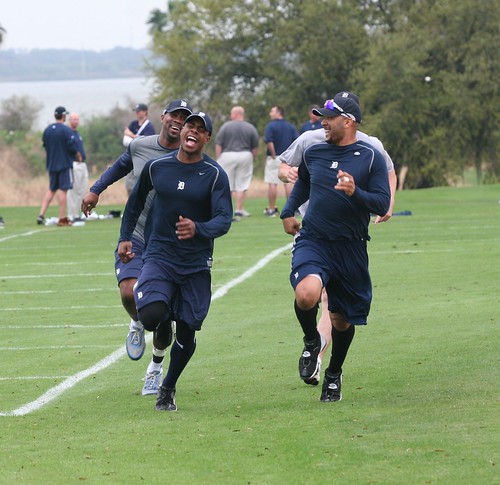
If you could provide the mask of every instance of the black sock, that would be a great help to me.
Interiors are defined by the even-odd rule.
[[[317,322],[318,304],[315,304],[312,309],[307,310],[303,310],[298,307],[296,300],[294,302],[294,309],[298,320],[302,328],[304,335],[305,340],[312,343],[317,343],[319,336],[317,329]]]
[[[355,333],[355,325],[350,325],[348,329],[344,331],[340,331],[332,326],[332,352],[330,362],[327,370],[334,375],[342,371],[342,367]]]
[[[159,364],[163,362],[164,358],[165,357],[161,356],[163,357],[157,356],[153,354],[152,359],[153,362]]]
[[[196,348],[196,341],[193,337],[193,340],[187,344],[182,345],[175,339],[170,352],[170,361],[166,377],[164,379],[162,384],[164,387],[175,388],[178,379],[194,353]]]

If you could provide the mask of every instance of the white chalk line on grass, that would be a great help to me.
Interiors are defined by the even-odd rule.
[[[50,346],[39,346],[17,347],[0,347],[0,351],[30,351],[43,350],[77,349],[103,348],[112,348],[115,346],[110,344],[108,345],[99,345],[93,344],[95,345],[72,345]]]
[[[94,365],[84,370],[65,379],[64,381],[50,389],[37,399],[9,412],[0,412],[0,416],[22,416],[38,410],[62,394],[76,385],[80,381],[105,369],[113,364],[127,354],[124,345]],[[285,251],[290,250],[292,244],[290,243],[273,251],[264,257],[241,275],[222,286],[212,295],[212,301],[222,297],[231,289],[251,277],[258,271],[267,265],[273,259]],[[153,335],[149,334],[147,340],[151,340]]]
[[[8,236],[0,238],[0,243],[6,241],[20,237],[23,237],[30,236],[39,232],[40,232],[44,231],[41,229],[37,229],[39,230],[33,230],[25,233],[15,234]]]
[[[51,329],[55,328],[59,329],[82,328],[102,328],[119,327],[123,327],[123,323],[105,324],[71,324],[37,325],[36,324],[30,325],[1,325],[0,330],[13,329]]]
[[[0,291],[0,295],[35,295],[52,294],[75,293],[87,293],[111,291],[115,292],[117,287],[107,287],[105,288],[82,288],[74,289],[52,290],[31,290],[9,291]]]
[[[109,277],[111,272],[105,272],[103,273],[89,273],[67,274],[51,274],[29,275],[20,275],[2,276],[2,279],[8,280],[19,279],[44,279],[48,278],[53,279],[51,278],[84,277],[104,276]]]
[[[8,312],[21,311],[25,312],[30,311],[39,311],[56,310],[60,310],[62,306],[56,306],[52,307],[20,307],[0,308],[0,312]],[[121,308],[121,305],[79,305],[75,306],[74,304],[70,306],[65,306],[64,309],[74,310],[87,309],[98,309],[117,308]]]
[[[62,376],[12,376],[8,376],[0,377],[0,381],[19,380],[56,380],[65,379],[69,377],[70,376]]]

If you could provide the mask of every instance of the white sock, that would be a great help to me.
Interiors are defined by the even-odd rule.
[[[155,371],[160,371],[162,367],[162,363],[163,361],[159,363],[155,363],[152,359],[148,366],[147,372],[149,373]],[[153,354],[154,356],[163,358],[166,354],[167,351],[158,349],[153,346]]]
[[[151,360],[149,364],[147,369],[147,373],[157,372],[161,371],[162,367],[162,363],[156,363]]]
[[[131,318],[129,326],[129,330],[132,331],[137,330],[141,330],[144,328],[141,322],[139,321],[135,321],[135,320]]]

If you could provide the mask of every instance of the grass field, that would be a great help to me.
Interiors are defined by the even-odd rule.
[[[297,361],[302,349],[300,328],[293,313],[293,293],[288,282],[290,238],[283,232],[280,220],[263,217],[264,199],[249,199],[247,207],[254,216],[234,224],[229,234],[217,240],[213,276],[215,300],[198,338],[197,351],[177,385],[177,413],[155,412],[153,396],[141,397],[142,378],[150,356],[150,343],[142,360],[133,363],[123,352],[128,319],[121,305],[113,272],[113,253],[119,229],[119,219],[90,221],[84,227],[64,228],[35,226],[37,208],[1,208],[7,226],[0,233],[0,474],[2,484],[125,484],[148,483],[195,484],[499,484],[500,424],[499,414],[500,232],[500,185],[459,189],[446,188],[398,192],[395,211],[411,210],[413,215],[394,217],[387,223],[371,227],[370,259],[374,298],[368,327],[359,328],[344,367],[343,399],[340,403],[320,403],[319,389],[304,385],[297,376]],[[276,257],[263,259],[277,249]]]

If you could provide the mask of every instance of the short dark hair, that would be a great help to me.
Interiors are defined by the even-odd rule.
[[[276,108],[276,109],[280,114],[280,115],[284,117],[285,116],[285,112],[283,107],[279,105],[275,105],[274,108]]]

